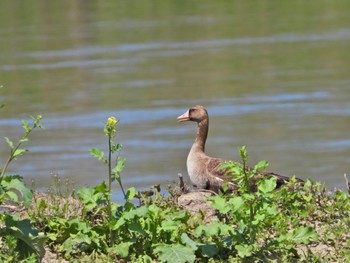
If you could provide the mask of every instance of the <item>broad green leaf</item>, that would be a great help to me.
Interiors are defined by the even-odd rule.
[[[258,190],[263,193],[268,193],[273,191],[276,187],[276,178],[272,178],[265,180],[261,181],[258,187]]]
[[[98,201],[101,196],[101,193],[95,193],[95,190],[91,188],[87,188],[87,187],[79,190],[77,194],[79,199],[85,206],[88,210],[90,210],[94,208],[98,205]]]
[[[71,234],[70,237],[65,240],[62,245],[65,252],[68,255],[78,251],[78,250],[81,251],[87,250],[89,246],[91,243],[91,241],[89,237],[80,233],[79,233],[77,237],[76,236]]]
[[[135,218],[136,217],[142,217],[146,215],[149,211],[148,207],[146,206],[142,206],[140,207],[125,213],[124,216],[125,219],[130,220]]]
[[[8,137],[4,137],[5,140],[11,149],[13,149],[14,148],[13,143]]]
[[[6,190],[5,189],[7,196],[13,200],[13,201],[18,202],[21,198],[25,206],[29,206],[31,204],[32,196],[33,194],[31,190],[25,186],[24,182],[16,178],[7,177],[9,178],[7,179],[2,181],[1,184]]]
[[[236,245],[235,248],[237,250],[238,254],[241,258],[243,258],[251,256],[253,251],[253,247],[249,245]]]
[[[211,197],[209,200],[211,201],[212,205],[213,208],[217,210],[222,214],[225,214],[230,211],[230,206],[227,205],[227,202],[225,198],[219,195],[218,195]]]
[[[174,263],[178,263],[195,262],[196,257],[194,251],[189,247],[184,246],[179,244],[175,244],[173,245],[159,245],[155,248],[155,252],[159,254],[159,259],[164,262]]]
[[[95,186],[95,188],[96,192],[103,193],[103,194],[107,192],[108,192],[108,188],[106,182],[104,181],[102,181],[100,185]]]
[[[238,210],[244,203],[244,201],[242,197],[238,196],[239,197],[234,197],[229,199],[228,203],[229,203],[232,210],[232,212],[234,212]]]
[[[199,237],[203,234],[205,234],[207,236],[214,236],[218,235],[225,236],[229,234],[233,234],[234,232],[234,228],[233,230],[232,226],[219,222],[214,222],[208,225],[199,225],[195,230],[195,234],[198,238]]]
[[[310,240],[316,240],[318,237],[318,235],[315,230],[309,227],[306,227],[302,226],[297,229],[296,229],[293,237],[295,240],[299,240],[304,243],[307,244],[308,244]]]
[[[115,245],[109,249],[109,252],[113,253],[120,257],[121,257],[121,259],[125,258],[129,256],[129,250],[131,245],[133,245],[133,242],[125,242]]]
[[[194,251],[196,251],[201,244],[194,241],[186,234],[188,233],[184,233],[181,235],[181,239],[182,243],[189,247]]]
[[[284,241],[291,242],[296,244],[301,243],[308,244],[310,240],[317,240],[318,236],[314,229],[307,227],[301,226],[293,231],[293,232],[288,233],[279,237],[278,241]]]
[[[143,229],[141,224],[138,222],[133,222],[129,224],[128,225],[128,230],[135,232],[136,232],[141,235],[144,236],[148,235],[147,234],[147,232]]]
[[[67,221],[68,226],[72,229],[75,229],[79,231],[79,232],[86,233],[91,233],[91,228],[84,222],[80,220],[82,219],[76,218]]]
[[[111,228],[113,229],[111,230],[118,230],[122,225],[123,227],[126,222],[124,217],[121,217],[118,221],[113,224],[112,224]]]
[[[162,221],[161,225],[162,225],[161,229],[167,231],[176,231],[179,227],[181,223],[181,222],[174,220],[169,219],[167,220]]]
[[[18,149],[13,153],[13,157],[15,158],[20,155],[28,151],[27,149]]]
[[[42,259],[45,253],[44,244],[47,238],[37,231],[31,224],[29,219],[21,220],[16,220],[11,216],[7,216],[5,220],[6,230],[8,235],[11,235],[15,237],[19,240],[17,244],[18,250],[17,250],[23,258],[31,252],[35,252]]]
[[[265,218],[265,214],[257,214],[254,216],[254,220],[252,222],[253,225],[259,225],[259,223],[263,221]]]
[[[212,258],[213,257],[219,253],[219,249],[216,244],[206,244],[201,246],[200,245],[201,252],[204,257]]]
[[[99,159],[97,160],[102,160],[104,156],[104,152],[103,152],[96,148],[91,148],[89,151],[92,157]]]
[[[277,206],[273,206],[275,205],[271,206],[268,206],[265,208],[266,212],[270,215],[276,215],[278,211]]]

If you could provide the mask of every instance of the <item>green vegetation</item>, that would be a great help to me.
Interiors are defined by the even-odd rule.
[[[108,139],[108,151],[106,155],[100,150],[91,148],[90,153],[107,165],[107,180],[94,187],[81,188],[76,194],[66,183],[66,190],[62,190],[62,181],[56,176],[47,194],[34,193],[25,186],[21,177],[17,175],[6,175],[7,168],[12,161],[27,150],[19,148],[35,128],[42,128],[40,116],[33,118],[32,126],[23,120],[24,135],[15,145],[10,139],[5,138],[10,150],[10,156],[1,170],[0,183],[0,204],[3,209],[0,214],[0,262],[36,262],[50,254],[52,259],[65,260],[72,262],[114,262],[122,260],[132,262],[151,262],[155,261],[174,262],[328,262],[350,262],[350,199],[347,193],[340,191],[328,193],[323,185],[309,181],[302,185],[293,178],[289,184],[277,190],[275,178],[260,180],[253,191],[249,180],[269,165],[266,161],[259,162],[252,170],[247,169],[248,154],[244,146],[240,150],[241,162],[228,162],[224,167],[236,175],[238,189],[235,193],[214,195],[208,199],[218,214],[208,222],[204,222],[204,212],[193,215],[177,205],[178,193],[173,189],[169,189],[169,197],[165,198],[160,193],[159,188],[155,187],[153,196],[149,196],[144,193],[137,193],[133,187],[124,191],[121,175],[126,160],[120,156],[121,145],[115,142],[116,128],[118,121],[113,117],[109,117],[103,129]],[[111,186],[114,181],[118,182],[124,197],[124,204],[117,204],[111,200]],[[22,212],[17,211],[22,207]]]

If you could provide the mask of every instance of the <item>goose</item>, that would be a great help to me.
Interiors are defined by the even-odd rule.
[[[187,171],[191,181],[196,188],[211,190],[217,192],[223,189],[224,184],[228,185],[228,190],[232,191],[237,189],[237,187],[232,179],[234,175],[225,173],[227,172],[220,166],[228,160],[208,156],[205,152],[205,144],[207,139],[209,126],[209,116],[207,110],[201,105],[197,105],[190,108],[183,114],[177,117],[177,122],[184,122],[189,121],[196,122],[198,127],[196,136],[187,158]],[[277,178],[277,187],[279,187],[291,178],[272,173],[261,173]],[[253,178],[253,184],[259,178]]]

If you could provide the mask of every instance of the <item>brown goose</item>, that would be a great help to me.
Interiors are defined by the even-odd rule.
[[[198,128],[194,143],[193,144],[187,158],[187,168],[189,177],[193,184],[199,188],[212,190],[218,192],[218,190],[222,188],[224,181],[229,182],[229,190],[234,190],[236,187],[232,180],[232,175],[227,175],[224,170],[220,168],[220,165],[227,161],[223,159],[210,157],[205,153],[205,145],[208,133],[209,123],[209,118],[207,110],[201,105],[193,106],[183,114],[177,117],[177,121],[181,122],[190,121],[197,122]],[[272,173],[266,173],[266,175],[277,177],[277,187],[289,180],[289,178]]]

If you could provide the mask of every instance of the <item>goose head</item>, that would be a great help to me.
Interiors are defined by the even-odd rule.
[[[178,122],[193,121],[199,123],[203,121],[204,120],[208,119],[208,115],[207,111],[204,107],[200,105],[196,105],[196,106],[189,108],[186,112],[176,118]]]

